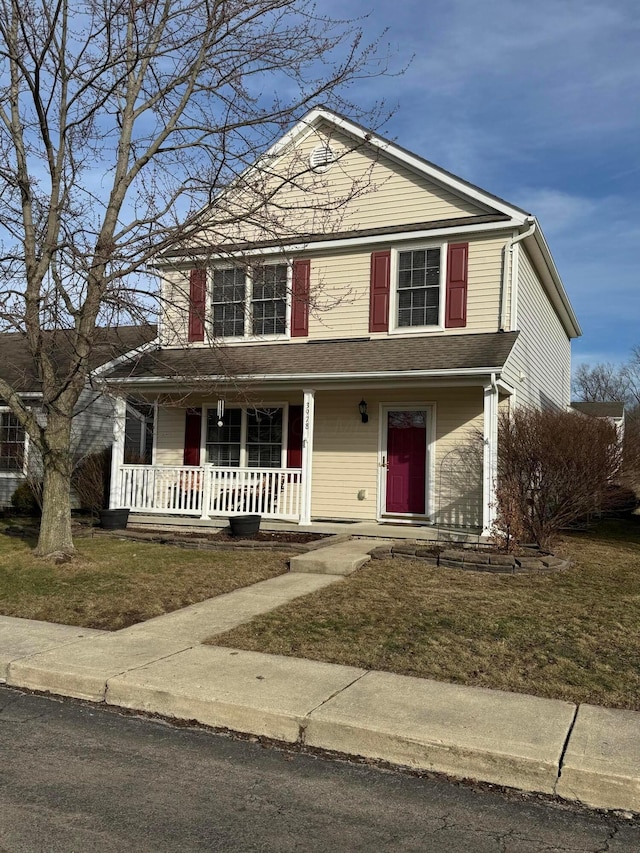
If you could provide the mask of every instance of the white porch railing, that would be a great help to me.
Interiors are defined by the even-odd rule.
[[[209,466],[165,466],[123,465],[118,467],[117,505],[135,512],[197,516],[203,518],[244,514],[260,514],[265,517],[296,521],[300,519],[302,494],[302,470],[296,469],[220,468]]]

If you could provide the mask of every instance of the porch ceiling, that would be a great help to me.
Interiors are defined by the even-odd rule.
[[[390,378],[423,374],[451,376],[457,372],[462,375],[474,372],[499,372],[505,364],[517,337],[517,331],[483,334],[443,335],[428,337],[398,337],[378,339],[367,338],[275,343],[233,346],[201,346],[181,349],[167,348],[148,352],[136,361],[119,365],[108,376],[109,381],[142,383],[146,380],[155,385],[160,380],[198,383],[206,379],[259,380],[263,381],[306,380],[376,375]]]

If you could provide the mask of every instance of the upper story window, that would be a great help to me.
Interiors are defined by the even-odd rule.
[[[430,248],[398,252],[397,271],[396,315],[397,327],[415,327],[438,326],[440,322],[440,312],[442,281],[441,247]]]
[[[250,336],[271,336],[284,335],[286,331],[287,296],[289,269],[287,264],[266,264],[250,269],[243,267],[217,267],[213,269],[212,302],[212,330],[215,338],[240,338]]]
[[[22,473],[24,468],[25,436],[25,431],[15,416],[10,411],[0,411],[0,473]]]

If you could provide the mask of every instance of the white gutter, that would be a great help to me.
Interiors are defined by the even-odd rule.
[[[108,384],[167,384],[186,383],[193,384],[247,381],[254,382],[293,382],[336,381],[393,379],[422,378],[466,376],[472,377],[500,373],[503,366],[491,366],[478,368],[462,369],[395,371],[301,374],[241,374],[233,376],[219,375],[194,376],[152,377],[105,378]]]
[[[505,331],[506,319],[506,310],[508,286],[512,282],[513,254],[513,246],[517,243],[534,234],[536,230],[536,223],[535,219],[526,219],[530,226],[528,230],[508,240],[503,249],[503,265],[502,274],[500,314],[499,331]]]

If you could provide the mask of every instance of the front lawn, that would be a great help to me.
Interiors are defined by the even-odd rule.
[[[287,554],[271,551],[195,551],[167,545],[119,540],[108,537],[80,538],[75,542],[80,555],[69,564],[55,565],[34,557],[29,542],[0,534],[0,614],[86,627],[115,630],[281,574],[287,570]]]
[[[465,684],[529,693],[552,698],[640,710],[640,524],[629,521],[611,521],[591,531],[564,536],[559,549],[573,561],[573,567],[561,574],[505,576],[435,568],[414,560],[373,561],[343,582],[291,603],[209,641],[218,645],[301,657]]]

